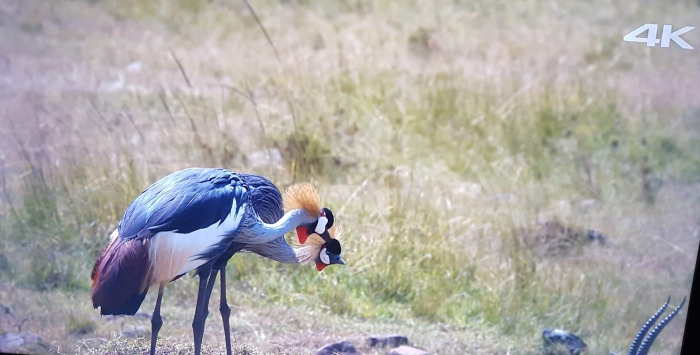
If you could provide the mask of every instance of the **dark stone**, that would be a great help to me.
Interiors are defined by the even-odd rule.
[[[592,229],[589,229],[587,233],[588,242],[593,242],[597,241],[599,244],[604,245],[606,244],[606,240],[607,240],[606,236],[599,232]]]
[[[0,312],[1,314],[5,314],[12,315],[10,308],[2,304],[0,304]]]
[[[424,350],[404,345],[400,346],[392,349],[387,352],[387,355],[428,355],[428,353]]]
[[[586,349],[586,344],[578,337],[572,333],[564,330],[557,329],[545,328],[542,333],[542,337],[544,341],[544,348],[554,348],[558,346],[565,346],[571,355],[577,355]]]
[[[347,341],[342,341],[340,342],[332,343],[324,346],[317,350],[317,355],[361,355],[351,343]]]
[[[370,336],[367,342],[370,347],[390,347],[392,348],[408,344],[408,339],[405,335],[394,334],[396,335],[376,336]]]

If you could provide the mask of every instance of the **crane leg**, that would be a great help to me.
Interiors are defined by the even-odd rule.
[[[162,319],[160,313],[161,304],[163,292],[164,290],[165,284],[160,284],[157,298],[154,310],[151,321],[152,325],[151,343],[150,350],[150,355],[154,355],[157,341],[158,333],[162,325]]]
[[[232,353],[231,349],[230,328],[229,320],[230,316],[231,310],[227,303],[226,294],[226,282],[225,265],[220,269],[221,277],[220,283],[221,285],[221,291],[220,304],[219,308],[222,318],[225,336],[226,347],[227,355],[231,355]]]
[[[195,354],[198,355],[201,353],[201,349],[203,333],[204,330],[205,316],[202,309],[206,308],[204,301],[207,283],[209,274],[208,276],[203,273],[199,273],[199,283],[197,300],[193,322],[192,324],[194,337],[194,344]]]
[[[194,318],[192,324],[194,336],[195,355],[200,355],[204,330],[205,322],[208,315],[208,305],[211,293],[214,285],[218,270],[211,270],[208,276],[203,272],[199,274],[200,279],[197,301]]]

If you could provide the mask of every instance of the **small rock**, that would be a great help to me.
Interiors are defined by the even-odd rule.
[[[427,355],[429,354],[425,351],[421,349],[416,348],[405,345],[400,346],[392,349],[387,352],[387,355]]]
[[[589,229],[587,233],[588,242],[592,242],[596,241],[603,246],[606,242],[606,236],[599,232],[592,229]]]
[[[12,315],[10,308],[2,304],[0,304],[0,314],[3,314]]]
[[[378,336],[370,336],[368,339],[368,345],[371,347],[389,347],[393,348],[402,345],[408,344],[408,339],[405,335],[394,334],[396,335]]]
[[[332,343],[324,346],[317,351],[317,355],[361,355],[351,343],[347,341],[342,341],[340,342]]]
[[[578,337],[572,333],[564,330],[558,329],[545,328],[542,334],[545,348],[555,347],[559,345],[567,346],[566,347],[570,354],[577,355],[586,349],[586,344]]]

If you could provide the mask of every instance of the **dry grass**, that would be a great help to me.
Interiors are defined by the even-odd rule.
[[[0,2],[0,204],[0,300],[14,315],[0,319],[4,331],[30,330],[40,334],[56,352],[109,353],[142,352],[149,340],[124,338],[123,330],[151,326],[147,317],[105,319],[90,307],[88,293],[91,264],[130,201],[147,185],[171,171],[192,166],[219,166],[266,175],[282,188],[299,181],[315,181],[323,200],[346,229],[345,268],[330,268],[319,274],[309,268],[284,266],[250,255],[235,256],[229,265],[233,328],[239,353],[307,353],[332,340],[351,339],[359,346],[366,334],[402,332],[418,346],[436,353],[536,353],[543,327],[560,327],[579,333],[593,354],[625,350],[639,326],[671,294],[673,303],[689,293],[700,227],[695,211],[700,199],[700,136],[696,55],[676,48],[664,50],[622,42],[621,37],[651,16],[660,23],[692,25],[699,11],[696,3],[535,1],[408,2],[254,2],[257,15],[271,38],[279,59],[243,2],[185,0],[170,2],[116,1],[112,0],[45,2],[25,0]],[[550,220],[597,230],[609,237],[606,246],[586,245],[566,255],[550,257],[519,242],[520,231]],[[161,349],[168,353],[190,353],[195,279],[183,278],[168,287],[164,300]],[[685,316],[682,312],[660,336],[652,352],[678,353]],[[224,339],[213,303],[205,338],[207,353],[219,353]],[[689,43],[700,43],[698,30],[683,36]],[[150,294],[140,311],[149,313],[154,301]]]

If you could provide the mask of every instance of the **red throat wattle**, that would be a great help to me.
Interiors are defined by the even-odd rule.
[[[296,229],[298,237],[300,243],[303,244],[305,243],[308,237],[308,234],[305,226],[300,226],[296,228]]]
[[[323,270],[327,265],[326,265],[323,263],[317,260],[316,261],[316,265],[317,269],[319,272]]]

